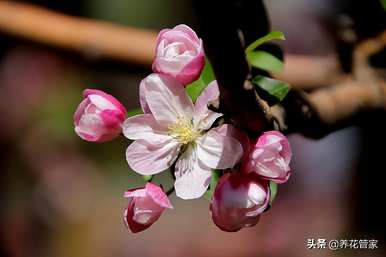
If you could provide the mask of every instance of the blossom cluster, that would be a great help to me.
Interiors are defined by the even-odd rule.
[[[103,142],[113,139],[121,134],[133,141],[126,150],[127,163],[133,171],[142,175],[151,176],[165,171],[172,172],[175,178],[174,189],[179,198],[187,200],[202,197],[209,189],[213,192],[210,203],[210,213],[215,224],[224,231],[235,231],[255,225],[259,220],[261,215],[269,206],[271,199],[270,183],[285,183],[290,175],[291,148],[286,137],[277,131],[265,131],[255,138],[251,137],[234,125],[224,123],[223,114],[212,110],[208,107],[220,97],[219,88],[215,80],[209,83],[194,102],[185,89],[187,85],[199,78],[205,64],[205,59],[202,41],[191,28],[185,25],[179,25],[174,28],[162,30],[157,37],[156,56],[152,66],[154,72],[142,80],[139,87],[142,114],[126,118],[127,112],[121,103],[114,97],[98,90],[88,89],[84,91],[84,99],[80,104],[74,115],[75,131],[82,139],[95,142]],[[124,217],[125,223],[131,232],[136,233],[145,230],[159,218],[165,209],[173,209],[167,194],[162,187],[148,181],[144,187],[128,190],[123,194],[129,201]],[[212,177],[214,173],[221,175],[216,185],[210,181],[215,181]]]

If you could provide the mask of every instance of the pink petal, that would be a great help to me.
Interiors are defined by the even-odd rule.
[[[167,196],[162,189],[162,188],[151,183],[146,183],[145,189],[147,194],[148,195],[152,198],[154,202],[161,206],[165,208],[173,209],[173,207],[170,201]]]
[[[151,183],[147,183],[145,187],[127,190],[124,195],[125,197],[129,198],[128,206],[124,213],[124,220],[126,225],[130,230],[131,232],[136,233],[144,230],[151,226],[155,222],[159,219],[165,208],[173,208],[162,188],[156,185]]]
[[[241,144],[243,148],[243,155],[242,160],[243,160],[248,157],[250,150],[250,142],[247,134],[233,125],[229,124],[224,124],[222,125],[212,129],[221,135],[229,137],[232,137],[238,140]]]
[[[244,159],[243,166],[247,172],[254,172],[264,179],[271,180],[277,183],[283,183],[287,181],[290,175],[290,169],[289,165],[292,155],[289,143],[286,137],[279,132],[275,131],[268,131],[258,138],[257,142],[251,147],[253,147],[247,159]]]
[[[223,175],[219,180],[212,198],[210,209],[214,223],[221,229],[228,232],[234,232],[246,227],[250,227],[255,225],[259,221],[260,215],[267,207],[269,203],[270,195],[268,184],[267,181],[259,180],[255,174],[246,174],[239,172],[233,172]]]
[[[145,114],[151,114],[151,111],[147,103],[146,96],[145,84],[144,81],[146,80],[142,80],[140,84],[139,91],[139,98],[140,104],[142,109]]]
[[[199,129],[206,130],[210,128],[215,121],[217,119],[223,115],[223,114],[212,111],[208,109],[208,105],[217,100],[220,94],[218,88],[217,82],[213,81],[208,85],[197,99],[195,105],[195,112],[193,121],[195,125]]]
[[[177,78],[178,74],[182,71],[185,66],[194,59],[194,56],[190,55],[179,55],[172,59],[160,56],[154,62],[153,69],[156,73],[170,76],[177,79],[181,84],[183,86],[186,84],[184,83],[178,79]]]
[[[195,103],[195,111],[198,113],[202,113],[207,111],[208,110],[207,106],[213,102],[214,102],[219,99],[220,94],[217,82],[218,81],[214,80],[205,88],[197,99]]]
[[[125,108],[116,98],[111,95],[104,92],[100,90],[94,89],[86,89],[85,91],[84,89],[83,95],[85,98],[91,95],[97,95],[103,98],[104,98],[112,104],[115,108],[112,109],[117,109],[119,110],[126,115],[127,112]]]
[[[126,154],[126,158],[129,165],[131,169],[140,174],[145,175],[151,175],[156,174],[168,168],[173,164],[176,159],[178,155],[179,149],[179,145],[177,142],[170,140],[157,145],[153,145],[143,140],[137,140],[132,143],[127,149]]]
[[[83,139],[89,141],[99,141],[99,139],[102,135],[107,134],[107,131],[104,125],[104,123],[102,119],[99,115],[91,114],[84,114],[78,122],[78,123],[75,128],[75,132]]]
[[[124,135],[129,139],[134,140],[142,139],[150,143],[156,144],[164,142],[170,138],[166,128],[158,123],[154,118],[152,114],[144,114],[142,115],[137,115],[126,119],[122,126],[122,130]]]
[[[199,41],[199,39],[197,35],[193,29],[192,29],[188,26],[184,24],[181,24],[176,26],[172,29],[175,30],[180,31],[186,33],[191,39],[195,41]]]
[[[127,208],[124,213],[124,220],[126,225],[132,233],[137,233],[147,229],[155,222],[159,219],[164,209],[158,205],[149,197],[136,197],[129,200],[129,204]]]
[[[194,108],[191,100],[180,83],[171,77],[157,74],[152,74],[144,79],[144,91],[147,103],[154,117],[159,123],[167,126],[173,124],[180,118],[185,118],[189,119],[192,117]]]
[[[278,131],[267,131],[261,136],[263,141],[269,142],[271,143],[276,142],[280,142],[283,148],[281,152],[282,157],[284,158],[287,164],[287,166],[290,162],[292,155],[292,153],[290,145],[288,140],[287,137],[282,134]]]
[[[203,136],[198,138],[196,141],[197,143],[197,155],[200,160],[205,165],[211,168],[216,169],[224,169],[233,167],[240,159],[242,155],[243,150],[241,144],[235,139],[231,137],[223,136],[213,130],[211,130]]]
[[[199,53],[184,66],[177,75],[176,78],[178,80],[184,85],[190,84],[191,83],[199,78],[204,67],[205,63],[205,58],[202,44],[200,41],[200,46]]]
[[[130,189],[124,192],[124,196],[125,198],[138,197],[145,197],[146,195],[146,189],[142,187],[140,188],[136,188]]]
[[[124,117],[120,111],[116,110],[105,110],[100,113],[100,117],[101,116],[103,122],[106,129],[112,132],[116,132],[119,134],[121,130],[121,125],[124,119]]]
[[[201,197],[206,191],[210,183],[211,173],[211,169],[207,167],[197,159],[197,154],[193,146],[189,146],[185,152],[181,154],[175,165],[175,176],[176,178],[174,186],[176,191],[177,196],[183,199],[193,199]]]
[[[195,50],[199,45],[200,41],[198,40],[193,39],[187,34],[180,31],[172,30],[170,30],[163,33],[162,38],[166,40],[168,44],[175,42],[180,42],[184,44],[185,45],[187,50]],[[198,53],[198,52],[199,51],[195,52]]]
[[[78,125],[82,115],[84,114],[86,107],[90,104],[90,100],[87,98],[85,98],[79,105],[76,110],[74,114],[74,123],[76,126]]]
[[[154,60],[152,67],[153,71],[160,74],[169,75],[175,78],[184,85],[191,83],[193,81],[198,79],[204,66],[205,62],[202,40],[198,38],[196,34],[192,29],[185,25],[179,25],[174,28],[162,30],[157,37],[156,48],[156,57]]]

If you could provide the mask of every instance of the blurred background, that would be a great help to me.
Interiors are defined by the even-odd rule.
[[[122,195],[126,189],[143,184],[142,178],[130,170],[125,160],[125,150],[129,142],[123,138],[104,144],[88,143],[77,137],[73,130],[73,114],[82,97],[81,93],[86,88],[99,88],[115,96],[129,109],[138,107],[138,88],[140,80],[151,72],[150,67],[107,60],[100,60],[89,56],[56,49],[10,36],[0,32],[0,256],[18,257],[54,257],[186,256],[246,257],[253,256],[386,256],[385,249],[386,216],[384,208],[385,150],[385,112],[367,114],[359,126],[337,131],[320,140],[310,140],[298,135],[290,135],[294,156],[292,164],[293,174],[288,183],[279,187],[278,195],[271,210],[265,213],[257,226],[234,233],[222,232],[211,222],[207,199],[184,201],[172,196],[174,210],[165,212],[157,223],[143,233],[129,234],[123,223],[123,211],[127,204]],[[287,39],[282,45],[286,53],[322,56],[342,51],[342,45],[337,38],[342,20],[349,21],[359,38],[373,36],[385,29],[386,14],[377,0],[368,1],[330,0],[271,0],[265,2],[272,24],[272,30],[283,30]],[[71,15],[109,21],[133,27],[157,30],[183,23],[196,27],[196,19],[189,1],[175,0],[38,0],[26,2]],[[308,250],[306,242],[310,238],[341,239],[378,239],[378,250]],[[166,173],[155,180],[172,183]]]

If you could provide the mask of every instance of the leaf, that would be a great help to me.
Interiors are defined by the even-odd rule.
[[[211,82],[216,79],[215,78],[214,73],[211,65],[208,59],[206,59],[205,65],[199,79],[186,86],[186,90],[188,94],[191,98],[194,103],[198,97],[201,93],[208,85]]]
[[[209,200],[210,201],[212,197],[217,184],[220,177],[221,172],[217,170],[213,170],[212,173],[210,185],[208,190],[207,190],[205,194],[205,198]]]
[[[269,203],[271,206],[277,194],[278,187],[276,183],[271,181],[270,182],[269,186],[270,192],[270,201]]]
[[[285,82],[278,80],[277,80],[260,75],[255,77],[252,81],[255,85],[262,89],[275,99],[277,102],[281,102],[285,97],[290,90],[291,88],[289,84]]]
[[[266,42],[273,40],[285,40],[285,37],[283,33],[279,31],[274,31],[267,34],[267,35],[258,39],[252,43],[245,49],[245,53],[248,54],[248,53],[253,51],[254,50],[259,46]]]
[[[386,12],[386,0],[380,0],[380,2]]]
[[[133,109],[129,111],[128,110],[127,117],[131,117],[136,115],[143,114],[143,112],[141,108],[135,108],[137,109]]]
[[[266,71],[270,71],[278,73],[282,71],[284,66],[284,63],[279,59],[273,55],[265,51],[253,51],[247,53],[247,58],[249,62],[252,66]]]

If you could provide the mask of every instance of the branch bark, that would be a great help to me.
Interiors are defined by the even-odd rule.
[[[42,8],[26,4],[9,1],[0,1],[0,31],[14,36],[55,47],[79,52],[83,55],[95,58],[107,58],[121,61],[137,63],[143,65],[148,65],[152,62],[154,55],[156,33],[150,31],[125,27],[106,22],[92,20],[92,19],[79,18],[61,14]]]

